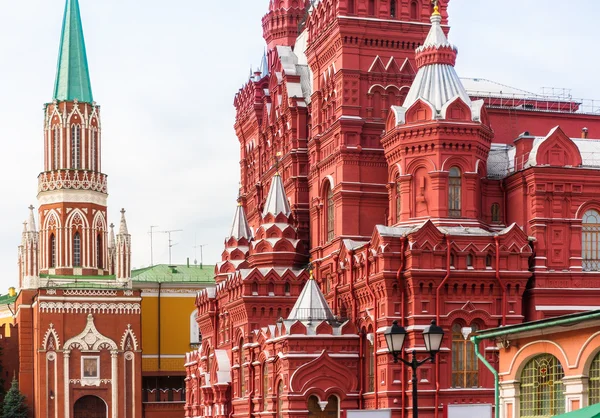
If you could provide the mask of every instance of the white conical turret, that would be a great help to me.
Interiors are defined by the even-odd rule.
[[[441,120],[448,119],[447,111],[450,106],[458,100],[462,102],[470,111],[469,119],[476,122],[480,121],[483,101],[472,102],[454,67],[458,51],[456,47],[449,42],[441,26],[442,18],[436,6],[431,19],[432,25],[424,44],[416,50],[416,58],[418,69],[417,74],[402,106],[393,106],[392,111],[396,119],[396,125],[402,125],[411,121],[407,113],[419,101],[424,104],[430,114],[427,118],[431,120]]]
[[[291,214],[291,210],[285,191],[282,179],[279,173],[276,173],[273,178],[263,212],[263,217],[266,217],[269,213],[275,217],[280,214],[284,214],[288,218]]]
[[[228,239],[234,237],[237,240],[244,238],[249,241],[252,237],[252,232],[248,223],[245,213],[244,209],[241,203],[237,206],[232,225]]]
[[[310,272],[310,277],[303,289],[289,315],[288,320],[310,321],[329,320],[333,321],[335,318],[323,294]]]

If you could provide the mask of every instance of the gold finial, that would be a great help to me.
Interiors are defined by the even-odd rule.
[[[313,271],[311,268],[309,271],[309,280],[314,280]]]
[[[434,4],[434,9],[432,15],[435,16],[439,16],[441,15],[439,11],[439,0],[432,0],[433,6]]]

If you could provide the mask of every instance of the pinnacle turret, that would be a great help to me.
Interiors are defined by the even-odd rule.
[[[33,205],[31,205],[28,209],[30,210],[29,217],[27,223],[27,232],[33,233],[37,232],[36,228],[35,217],[34,209],[35,209]]]
[[[108,248],[110,249],[114,249],[115,245],[115,241],[114,224],[111,223],[110,226],[110,230],[108,242]]]
[[[121,217],[119,231],[119,235],[127,235],[128,233],[128,229],[125,214],[126,213],[125,209],[122,209],[121,212]]]
[[[92,103],[93,99],[83,31],[83,28],[78,0],[66,0],[62,31],[60,43],[57,71],[53,99],[59,101],[72,101],[76,100],[87,103]]]

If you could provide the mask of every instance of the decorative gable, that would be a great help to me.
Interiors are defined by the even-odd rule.
[[[582,165],[582,157],[576,144],[563,132],[561,128],[557,126],[549,134],[538,146],[537,149],[532,150],[533,157],[535,158],[532,165],[544,165],[564,167],[566,166],[577,167]]]
[[[84,330],[78,335],[68,340],[64,345],[63,349],[66,350],[77,348],[82,352],[96,352],[104,349],[111,350],[117,350],[118,348],[117,344],[111,339],[101,334],[95,327],[93,315],[89,314],[87,318],[87,324]]]

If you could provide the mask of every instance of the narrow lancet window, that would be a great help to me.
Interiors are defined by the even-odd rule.
[[[71,169],[77,169],[81,168],[81,130],[80,125],[73,125],[71,129]]]
[[[81,240],[80,233],[76,232],[73,239],[73,266],[76,267],[81,267]]]

